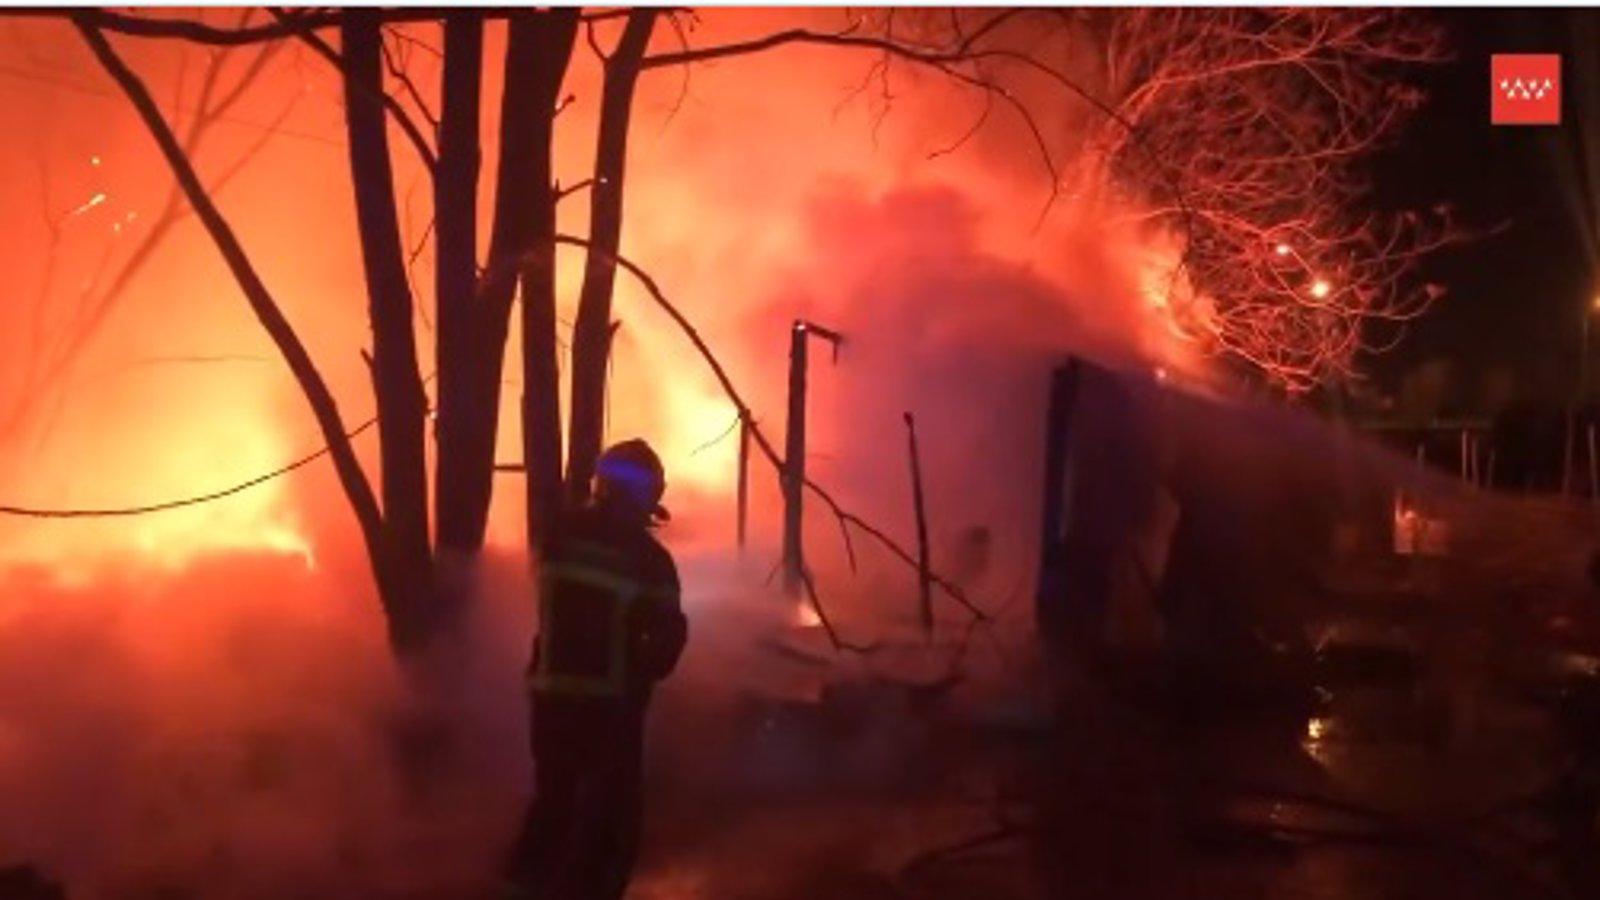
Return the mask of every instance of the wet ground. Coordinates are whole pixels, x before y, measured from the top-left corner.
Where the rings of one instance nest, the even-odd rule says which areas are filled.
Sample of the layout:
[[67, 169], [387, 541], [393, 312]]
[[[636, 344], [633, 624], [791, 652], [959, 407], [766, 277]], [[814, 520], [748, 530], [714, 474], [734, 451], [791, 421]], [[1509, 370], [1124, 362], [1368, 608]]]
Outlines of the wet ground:
[[868, 674], [873, 666], [806, 662], [806, 653], [790, 654], [790, 676], [745, 692], [731, 705], [706, 705], [692, 688], [664, 698], [657, 715], [672, 723], [655, 742], [646, 858], [631, 896], [635, 900], [874, 898], [1197, 898], [1473, 898], [1597, 896], [1593, 861], [1600, 853], [1590, 810], [1563, 819], [1556, 807], [1573, 760], [1571, 741], [1547, 700], [1500, 676], [1506, 641], [1483, 635], [1481, 622], [1427, 629], [1358, 611], [1335, 621], [1346, 647], [1327, 646], [1308, 707], [1190, 691], [1155, 705], [1111, 698], [1092, 680], [1039, 664], [1027, 681], [1053, 691], [961, 686], [945, 693], [907, 687], [916, 680]]

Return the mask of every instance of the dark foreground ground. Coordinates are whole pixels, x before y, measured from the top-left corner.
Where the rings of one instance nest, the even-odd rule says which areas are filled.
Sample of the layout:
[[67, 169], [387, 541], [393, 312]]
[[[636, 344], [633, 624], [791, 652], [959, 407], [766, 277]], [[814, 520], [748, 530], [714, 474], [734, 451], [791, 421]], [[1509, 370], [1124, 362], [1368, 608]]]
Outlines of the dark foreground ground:
[[1600, 838], [1579, 777], [1575, 735], [1558, 701], [1573, 699], [1570, 683], [1549, 672], [1551, 658], [1581, 668], [1594, 660], [1583, 653], [1558, 654], [1492, 616], [1442, 611], [1427, 598], [1397, 594], [1364, 598], [1307, 629], [1320, 648], [1307, 696], [1294, 691], [1225, 690], [1192, 675], [1176, 692], [1111, 696], [1097, 679], [1039, 661], [1020, 643], [1001, 653], [1010, 676], [986, 686], [927, 687], [933, 680], [886, 675], [892, 663], [809, 663], [789, 652], [792, 680], [747, 692], [732, 708], [696, 706], [693, 690], [669, 694], [658, 710], [647, 854], [631, 897], [641, 900], [1040, 898], [1472, 898], [1600, 896]]

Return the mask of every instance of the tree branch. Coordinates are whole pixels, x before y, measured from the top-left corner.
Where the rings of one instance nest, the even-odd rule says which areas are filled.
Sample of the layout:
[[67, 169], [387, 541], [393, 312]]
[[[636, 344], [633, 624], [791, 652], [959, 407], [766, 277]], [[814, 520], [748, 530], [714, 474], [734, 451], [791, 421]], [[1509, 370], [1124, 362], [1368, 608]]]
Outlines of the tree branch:
[[[381, 89], [368, 86], [362, 89], [381, 103], [411, 143], [427, 169], [431, 172], [437, 168], [437, 159], [430, 145], [418, 127], [398, 101]], [[343, 56], [313, 30], [306, 29], [291, 32], [347, 78]], [[292, 14], [274, 6], [268, 10], [281, 21], [292, 18]], [[345, 21], [342, 15], [339, 22]]]
[[259, 276], [234, 233], [199, 180], [195, 170], [141, 79], [125, 64], [93, 22], [92, 15], [72, 20], [97, 60], [128, 97], [158, 145], [186, 197], [219, 250], [256, 317], [276, 345], [300, 387], [325, 438], [339, 478], [366, 539], [369, 554], [378, 554], [381, 543], [382, 518], [376, 499], [356, 457], [333, 396], [300, 339]]
[[[0, 16], [36, 18], [70, 18], [106, 31], [140, 38], [177, 39], [205, 45], [236, 46], [303, 36], [341, 27], [347, 10], [326, 8], [295, 12], [272, 23], [231, 28], [214, 26], [196, 19], [154, 17], [97, 8], [79, 10], [38, 8], [6, 10]], [[383, 12], [382, 21], [385, 25], [436, 21], [443, 16], [439, 9], [422, 7], [407, 9], [390, 9]], [[627, 10], [598, 10], [581, 15], [584, 21], [604, 21], [626, 15]], [[504, 19], [512, 13], [510, 9], [483, 11], [485, 19]]]
[[[56, 255], [61, 241], [60, 223], [49, 216], [47, 192], [45, 214], [51, 240], [46, 255], [46, 278], [35, 307], [34, 340], [30, 342], [30, 360], [17, 399], [0, 419], [0, 435], [12, 433], [32, 412], [37, 401], [59, 386], [81, 353], [103, 327], [125, 292], [175, 227], [190, 211], [177, 184], [172, 185], [160, 208], [118, 266], [109, 267], [112, 248], [107, 246], [101, 266], [84, 290], [64, 334], [48, 339], [43, 335], [42, 313], [50, 294]], [[184, 155], [193, 160], [210, 131], [261, 75], [267, 62], [278, 52], [276, 44], [261, 47], [234, 85], [216, 101], [211, 100], [226, 62], [226, 54], [215, 55], [207, 67], [194, 108], [194, 117], [183, 134], [181, 145]], [[213, 197], [235, 177], [241, 169], [263, 149], [294, 105], [293, 99], [254, 142], [205, 187]], [[102, 289], [100, 276], [112, 271], [109, 283]]]
[[[752, 411], [715, 354], [697, 330], [666, 296], [652, 276], [638, 265], [620, 254], [609, 254], [614, 264], [629, 272], [646, 290], [657, 305], [663, 309], [690, 341], [711, 370], [725, 394], [748, 424], [749, 432], [759, 449], [776, 471], [783, 471], [782, 458], [763, 431], [757, 425]], [[825, 488], [808, 478], [804, 485], [826, 504], [837, 518], [871, 537], [898, 559], [914, 569], [920, 568], [916, 558], [897, 542], [882, 531], [846, 509]], [[988, 621], [990, 616], [970, 600], [962, 589], [937, 573], [930, 572], [931, 582], [974, 617]], [[587, 249], [591, 253], [598, 252], [590, 240], [558, 233], [554, 239], [556, 243]]]

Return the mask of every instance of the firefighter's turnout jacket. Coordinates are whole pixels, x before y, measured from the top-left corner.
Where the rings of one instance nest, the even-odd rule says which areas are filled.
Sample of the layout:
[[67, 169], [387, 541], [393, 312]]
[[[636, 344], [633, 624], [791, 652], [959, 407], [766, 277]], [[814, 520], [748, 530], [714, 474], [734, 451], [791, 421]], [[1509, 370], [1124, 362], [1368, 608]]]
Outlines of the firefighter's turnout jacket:
[[570, 513], [558, 522], [546, 546], [541, 574], [539, 631], [529, 682], [536, 695], [605, 700], [645, 700], [651, 687], [674, 669], [686, 641], [686, 621], [681, 609], [679, 580], [672, 557], [647, 529], [628, 524], [597, 506]]

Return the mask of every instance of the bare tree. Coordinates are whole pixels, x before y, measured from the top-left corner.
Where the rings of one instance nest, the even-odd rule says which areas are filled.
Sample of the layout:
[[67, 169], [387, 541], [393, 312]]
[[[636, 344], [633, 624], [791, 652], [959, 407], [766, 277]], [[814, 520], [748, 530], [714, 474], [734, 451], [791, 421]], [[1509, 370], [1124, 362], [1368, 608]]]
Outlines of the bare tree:
[[1438, 286], [1415, 284], [1408, 275], [1417, 258], [1459, 237], [1445, 209], [1387, 214], [1372, 208], [1363, 166], [1420, 103], [1423, 95], [1405, 82], [1406, 67], [1443, 59], [1441, 30], [1416, 14], [1388, 9], [1307, 9], [1143, 9], [1108, 11], [1100, 18], [1102, 78], [1116, 117], [1103, 123], [1090, 145], [1089, 164], [1103, 167], [1102, 183], [1134, 199], [1151, 221], [1185, 237], [1179, 271], [1174, 271], [1169, 310], [1179, 327], [1214, 350], [1237, 356], [1292, 393], [1351, 375], [1360, 352], [1381, 349], [1443, 292]]

